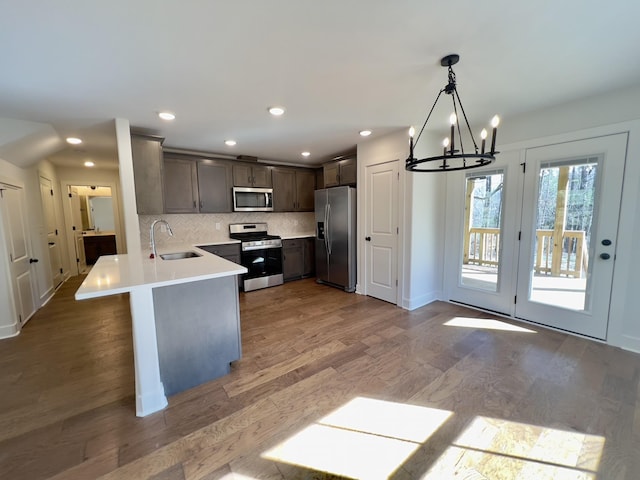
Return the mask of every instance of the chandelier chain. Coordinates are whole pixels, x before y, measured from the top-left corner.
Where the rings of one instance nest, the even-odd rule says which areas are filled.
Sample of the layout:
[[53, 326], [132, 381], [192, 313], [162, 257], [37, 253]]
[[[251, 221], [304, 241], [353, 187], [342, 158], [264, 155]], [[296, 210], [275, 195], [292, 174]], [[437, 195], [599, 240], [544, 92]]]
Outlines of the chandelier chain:
[[437, 96], [436, 99], [433, 104], [425, 121], [417, 137], [416, 136], [415, 144], [417, 145], [418, 140], [419, 140], [422, 133], [438, 101], [441, 95], [444, 91], [444, 89], [442, 89]]
[[473, 134], [472, 130], [465, 112], [457, 90], [456, 88], [455, 93], [459, 104], [468, 130], [474, 147], [475, 153], [478, 153], [478, 147], [474, 137]]

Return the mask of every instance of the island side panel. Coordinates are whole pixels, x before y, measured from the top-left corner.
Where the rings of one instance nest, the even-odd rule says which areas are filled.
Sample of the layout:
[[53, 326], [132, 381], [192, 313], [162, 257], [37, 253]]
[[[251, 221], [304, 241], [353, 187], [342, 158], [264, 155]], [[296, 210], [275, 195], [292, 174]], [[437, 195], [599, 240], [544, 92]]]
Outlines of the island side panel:
[[153, 288], [153, 295], [160, 373], [166, 396], [170, 396], [227, 374], [230, 370], [230, 362], [237, 360], [241, 357], [240, 323], [237, 284], [235, 275], [175, 285]]
[[133, 347], [134, 353], [136, 402], [136, 416], [143, 417], [167, 407], [167, 400], [164, 387], [161, 381], [156, 336], [156, 328], [154, 318], [154, 308], [152, 292], [150, 288], [135, 288], [130, 293], [130, 304], [132, 320]]

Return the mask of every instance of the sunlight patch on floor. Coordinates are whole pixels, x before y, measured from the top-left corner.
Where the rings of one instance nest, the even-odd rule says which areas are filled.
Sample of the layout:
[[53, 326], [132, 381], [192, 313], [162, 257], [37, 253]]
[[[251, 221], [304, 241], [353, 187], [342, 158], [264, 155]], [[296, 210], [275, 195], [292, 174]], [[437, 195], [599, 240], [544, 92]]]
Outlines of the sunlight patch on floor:
[[452, 415], [450, 411], [391, 402], [361, 397], [357, 397], [335, 411], [273, 448], [262, 454], [263, 458], [300, 466], [328, 473], [356, 478], [388, 478]]
[[555, 480], [562, 479], [595, 479], [605, 442], [604, 437], [485, 417], [476, 417], [465, 430], [438, 459], [426, 474], [420, 478], [427, 479], [453, 478], [455, 476], [476, 475], [470, 478]]
[[467, 317], [456, 317], [444, 323], [445, 326], [450, 326], [470, 328], [483, 329], [497, 330], [530, 333], [538, 333], [533, 330], [518, 326], [509, 323], [494, 319], [487, 319]]

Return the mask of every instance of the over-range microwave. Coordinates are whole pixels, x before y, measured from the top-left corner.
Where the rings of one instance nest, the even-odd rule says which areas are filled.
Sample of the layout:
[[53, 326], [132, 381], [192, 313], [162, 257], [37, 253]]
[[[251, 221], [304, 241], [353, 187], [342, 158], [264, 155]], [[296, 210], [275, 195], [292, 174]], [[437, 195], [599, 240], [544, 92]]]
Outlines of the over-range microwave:
[[263, 212], [268, 211], [273, 211], [273, 189], [271, 188], [233, 187], [233, 207], [234, 211], [239, 211], [243, 212], [250, 211], [259, 211]]

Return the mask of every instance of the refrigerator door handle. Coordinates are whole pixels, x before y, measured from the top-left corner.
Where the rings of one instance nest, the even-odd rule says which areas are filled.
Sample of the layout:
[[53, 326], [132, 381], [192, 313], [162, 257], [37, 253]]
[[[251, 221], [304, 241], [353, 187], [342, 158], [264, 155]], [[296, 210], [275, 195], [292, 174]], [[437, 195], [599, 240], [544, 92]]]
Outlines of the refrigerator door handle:
[[327, 221], [325, 225], [326, 225], [328, 250], [328, 254], [331, 255], [332, 251], [332, 234], [330, 222], [331, 222], [331, 205], [329, 202], [327, 205]]
[[323, 228], [323, 241], [325, 249], [325, 251], [328, 256], [327, 237], [327, 229], [328, 225], [327, 224], [327, 204], [325, 204], [324, 207]]

